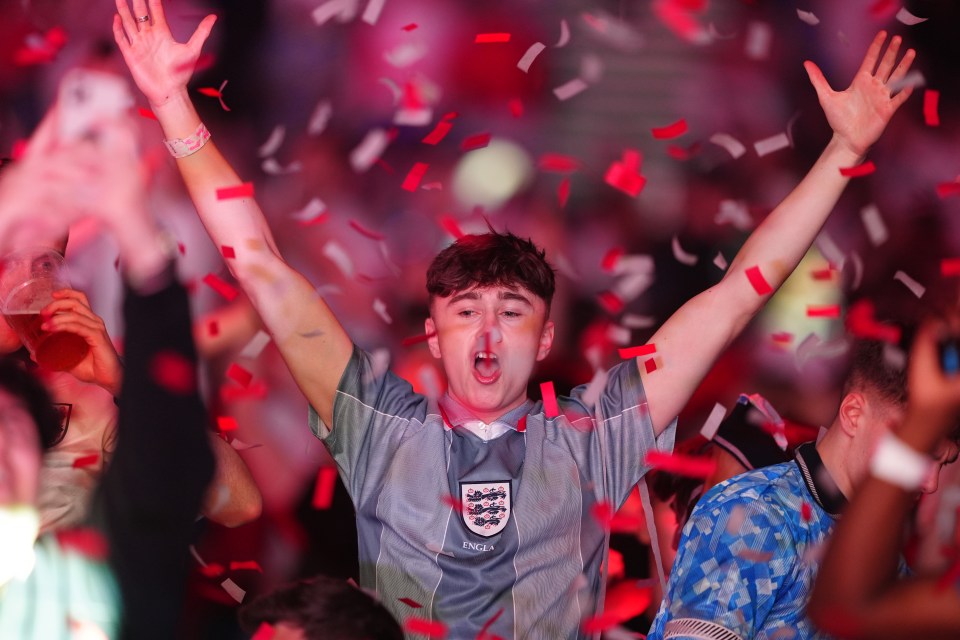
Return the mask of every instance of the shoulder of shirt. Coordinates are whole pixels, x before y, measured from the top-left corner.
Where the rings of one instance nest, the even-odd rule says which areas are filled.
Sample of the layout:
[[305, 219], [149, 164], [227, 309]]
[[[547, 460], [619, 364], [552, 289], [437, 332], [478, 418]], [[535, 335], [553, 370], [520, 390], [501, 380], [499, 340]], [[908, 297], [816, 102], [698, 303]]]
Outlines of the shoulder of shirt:
[[698, 502], [691, 517], [698, 512], [720, 508], [726, 510], [738, 505], [753, 506], [762, 503], [783, 503], [784, 496], [788, 494], [792, 496], [795, 492], [795, 486], [799, 479], [799, 473], [793, 460], [745, 472], [728, 479], [712, 487]]

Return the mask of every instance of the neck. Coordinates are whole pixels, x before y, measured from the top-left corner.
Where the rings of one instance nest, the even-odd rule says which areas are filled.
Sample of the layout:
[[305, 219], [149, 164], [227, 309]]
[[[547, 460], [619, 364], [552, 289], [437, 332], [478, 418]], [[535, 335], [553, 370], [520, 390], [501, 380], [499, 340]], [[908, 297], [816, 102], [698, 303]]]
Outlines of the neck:
[[507, 405], [493, 409], [482, 409], [474, 407], [457, 397], [452, 392], [448, 390], [447, 395], [452, 400], [464, 411], [468, 413], [474, 418], [488, 424], [493, 422], [521, 405], [527, 401], [526, 396], [522, 396], [515, 401]]
[[817, 451], [821, 457], [824, 465], [841, 492], [848, 500], [852, 497], [853, 485], [848, 469], [850, 457], [852, 453], [851, 440], [846, 437], [836, 419], [824, 436], [816, 446]]

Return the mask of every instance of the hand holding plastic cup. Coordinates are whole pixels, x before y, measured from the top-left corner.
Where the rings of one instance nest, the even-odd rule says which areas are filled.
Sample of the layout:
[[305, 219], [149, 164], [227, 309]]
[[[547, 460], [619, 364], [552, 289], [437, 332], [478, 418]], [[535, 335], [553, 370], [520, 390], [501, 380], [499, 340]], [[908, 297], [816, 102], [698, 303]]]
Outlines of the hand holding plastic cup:
[[89, 346], [82, 336], [67, 331], [49, 332], [41, 328], [43, 321], [40, 311], [53, 301], [52, 293], [69, 287], [62, 256], [52, 249], [36, 247], [15, 252], [3, 258], [3, 270], [0, 274], [0, 297], [3, 315], [10, 327], [14, 330], [39, 366], [47, 370], [64, 371], [72, 369], [84, 359], [89, 351]]

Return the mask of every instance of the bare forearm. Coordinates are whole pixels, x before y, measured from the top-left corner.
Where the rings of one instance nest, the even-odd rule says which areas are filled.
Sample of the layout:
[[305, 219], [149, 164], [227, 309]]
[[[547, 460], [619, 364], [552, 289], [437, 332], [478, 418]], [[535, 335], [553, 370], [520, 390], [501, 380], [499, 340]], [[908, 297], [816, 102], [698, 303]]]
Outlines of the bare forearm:
[[236, 451], [227, 443], [211, 433], [209, 437], [216, 464], [214, 478], [206, 492], [202, 507], [203, 515], [214, 522], [229, 527], [236, 527], [251, 521], [259, 517], [262, 507], [261, 493], [248, 469]]

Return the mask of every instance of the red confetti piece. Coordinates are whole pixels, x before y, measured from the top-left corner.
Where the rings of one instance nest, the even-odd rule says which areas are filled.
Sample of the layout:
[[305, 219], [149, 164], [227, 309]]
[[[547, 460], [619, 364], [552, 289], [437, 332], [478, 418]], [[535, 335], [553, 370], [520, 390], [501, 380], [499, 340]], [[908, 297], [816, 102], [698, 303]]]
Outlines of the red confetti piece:
[[848, 308], [845, 320], [846, 329], [853, 335], [859, 338], [883, 341], [893, 345], [899, 344], [901, 336], [901, 329], [894, 325], [883, 324], [875, 320], [873, 304], [868, 300], [859, 300]]
[[[441, 499], [442, 502], [452, 508], [456, 511], [460, 512], [464, 511], [464, 506], [461, 500], [454, 496], [449, 494], [445, 494]], [[444, 417], [445, 424], [449, 424], [446, 420]]]
[[716, 462], [709, 458], [690, 456], [679, 454], [673, 454], [657, 451], [649, 451], [645, 458], [645, 464], [666, 472], [687, 477], [702, 478], [710, 477], [716, 469]]
[[426, 163], [416, 162], [405, 178], [402, 184], [402, 189], [412, 192], [416, 190], [426, 172], [429, 165]]
[[427, 334], [422, 334], [414, 336], [410, 336], [402, 339], [401, 342], [402, 346], [406, 347], [425, 342], [436, 335], [435, 331]]
[[653, 372], [657, 369], [657, 365], [654, 358], [650, 358], [644, 361], [644, 365], [646, 373], [649, 374]]
[[580, 164], [578, 160], [570, 156], [556, 153], [545, 153], [538, 159], [538, 165], [540, 169], [547, 172], [560, 173], [571, 173], [580, 169]]
[[836, 273], [835, 269], [831, 267], [827, 267], [822, 269], [818, 269], [811, 272], [811, 276], [814, 280], [821, 281], [826, 281], [833, 280]]
[[182, 255], [186, 255], [186, 249], [185, 245], [181, 242], [177, 243], [178, 248], [178, 252]]
[[684, 161], [688, 160], [696, 155], [701, 151], [702, 146], [699, 142], [693, 144], [686, 148], [675, 145], [669, 145], [667, 148], [668, 155], [677, 160]]
[[156, 353], [150, 364], [149, 369], [151, 377], [158, 385], [176, 394], [185, 395], [193, 392], [196, 384], [194, 363], [179, 353], [168, 351]]
[[11, 148], [11, 158], [16, 161], [18, 161], [22, 159], [28, 147], [28, 141], [25, 139], [17, 139], [13, 144]]
[[836, 304], [832, 305], [807, 305], [806, 315], [812, 318], [816, 317], [829, 318], [840, 318], [840, 306]]
[[557, 191], [558, 203], [561, 208], [565, 207], [569, 199], [571, 183], [569, 177], [564, 177], [561, 181]]
[[213, 320], [207, 324], [207, 330], [208, 334], [212, 337], [216, 337], [219, 333], [219, 326], [217, 321]]
[[601, 501], [593, 504], [590, 510], [591, 515], [603, 529], [609, 529], [614, 517], [614, 510], [610, 503], [605, 501]]
[[477, 34], [475, 38], [475, 43], [481, 44], [498, 43], [505, 43], [510, 41], [511, 37], [511, 33], [484, 33], [480, 34]]
[[229, 284], [213, 273], [209, 273], [203, 278], [202, 282], [208, 286], [228, 301], [233, 301], [239, 294], [236, 288]]
[[334, 467], [325, 467], [319, 469], [312, 499], [312, 507], [319, 510], [324, 510], [329, 508], [332, 502], [337, 476], [337, 469]]
[[767, 295], [773, 292], [773, 288], [769, 285], [763, 276], [758, 266], [752, 266], [745, 270], [745, 273], [750, 283], [758, 295], [762, 296]]
[[554, 386], [552, 381], [542, 382], [540, 387], [543, 403], [545, 417], [551, 419], [560, 415], [559, 409]]
[[511, 99], [508, 103], [508, 107], [511, 113], [515, 118], [520, 118], [523, 114], [523, 102], [519, 99]]
[[841, 175], [848, 177], [861, 177], [869, 175], [875, 172], [876, 168], [874, 163], [871, 160], [853, 167], [844, 168], [840, 168]]
[[942, 199], [952, 196], [960, 195], [960, 182], [954, 181], [952, 182], [942, 183], [937, 185], [936, 190], [937, 195]]
[[420, 618], [408, 618], [404, 625], [404, 630], [412, 634], [420, 634], [435, 638], [442, 638], [446, 637], [447, 631], [446, 625], [438, 621], [432, 621]]
[[617, 246], [610, 249], [604, 256], [601, 262], [601, 268], [607, 272], [613, 272], [622, 256], [625, 255], [625, 248]]
[[647, 344], [633, 347], [618, 349], [620, 359], [630, 359], [638, 357], [650, 355], [656, 353], [656, 347], [654, 343]]
[[428, 145], [435, 145], [442, 141], [452, 128], [452, 123], [448, 120], [444, 119], [437, 123], [433, 130], [423, 138], [421, 142]]
[[236, 382], [243, 387], [248, 387], [253, 378], [253, 374], [251, 373], [243, 367], [235, 363], [231, 363], [226, 373], [226, 377]]
[[888, 17], [897, 11], [898, 7], [896, 2], [893, 0], [876, 0], [869, 9], [871, 16], [876, 19], [883, 19]]
[[234, 417], [226, 416], [218, 416], [217, 421], [218, 430], [221, 432], [235, 431], [238, 427], [237, 421]]
[[957, 558], [948, 569], [937, 581], [935, 588], [938, 592], [946, 589], [960, 580], [960, 558]]
[[522, 416], [519, 420], [517, 424], [517, 432], [522, 433], [526, 431], [527, 416]]
[[779, 344], [788, 344], [792, 342], [794, 337], [792, 333], [784, 332], [779, 332], [771, 335], [771, 339], [775, 342]]
[[944, 276], [953, 276], [960, 275], [960, 258], [950, 258], [941, 260], [941, 274]]
[[218, 563], [209, 563], [200, 567], [199, 571], [204, 577], [211, 578], [215, 578], [221, 576], [225, 572], [225, 568]]
[[454, 217], [448, 214], [444, 214], [438, 217], [437, 221], [440, 227], [447, 233], [457, 239], [461, 238], [465, 235]]
[[377, 241], [385, 240], [385, 236], [379, 233], [369, 229], [360, 224], [358, 221], [351, 219], [348, 224], [356, 231], [367, 238]]
[[224, 200], [237, 198], [252, 197], [254, 196], [254, 187], [252, 182], [246, 182], [236, 186], [220, 188], [216, 189], [216, 196], [218, 200]]
[[414, 600], [405, 597], [403, 598], [398, 598], [398, 601], [412, 608], [418, 609], [422, 608], [422, 605]]
[[231, 571], [244, 570], [252, 570], [263, 574], [263, 570], [257, 561], [253, 560], [247, 561], [230, 561], [229, 567]]
[[218, 89], [214, 89], [211, 87], [198, 88], [198, 92], [209, 97], [216, 97], [224, 111], [230, 111], [230, 108], [225, 103], [223, 97], [223, 92], [228, 81], [224, 80]]
[[625, 165], [619, 162], [613, 162], [604, 177], [606, 183], [615, 188], [624, 192], [633, 197], [637, 196], [645, 186], [646, 178], [626, 168]]
[[146, 119], [158, 120], [157, 116], [150, 110], [139, 106], [138, 110], [138, 114], [142, 117]]
[[233, 247], [224, 245], [225, 246], [221, 246], [221, 253], [224, 259], [232, 259], [236, 258], [235, 251]]
[[491, 618], [486, 621], [480, 630], [475, 640], [495, 640], [497, 636], [489, 637], [487, 633], [488, 629], [500, 618], [504, 611], [501, 607]]
[[262, 622], [250, 640], [270, 640], [274, 637], [275, 631], [273, 627], [268, 622]]
[[924, 91], [923, 107], [924, 121], [927, 126], [940, 126], [940, 121], [938, 108], [940, 92], [935, 90], [928, 89]]
[[621, 621], [618, 615], [607, 613], [600, 613], [584, 620], [582, 624], [582, 629], [585, 633], [590, 635], [600, 633], [608, 630], [614, 627]]
[[688, 128], [685, 119], [682, 118], [671, 124], [663, 127], [650, 129], [655, 139], [670, 139], [678, 137], [687, 132]]
[[812, 508], [810, 504], [804, 501], [801, 505], [801, 518], [803, 522], [810, 522], [812, 515]]
[[400, 28], [404, 31], [409, 32], [415, 30], [419, 26], [415, 23], [410, 23]]
[[59, 531], [55, 533], [58, 541], [65, 550], [71, 550], [94, 560], [104, 560], [108, 557], [109, 547], [107, 540], [99, 531], [90, 527], [83, 527]]
[[606, 291], [599, 294], [597, 297], [599, 303], [604, 310], [611, 315], [615, 315], [621, 312], [625, 306], [623, 301], [614, 292]]
[[466, 152], [487, 147], [489, 144], [491, 138], [491, 134], [487, 133], [481, 133], [479, 134], [471, 135], [464, 139], [460, 146], [462, 152]]
[[82, 468], [94, 465], [101, 459], [99, 454], [94, 453], [89, 455], [81, 456], [73, 460], [72, 464], [72, 468]]

